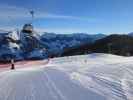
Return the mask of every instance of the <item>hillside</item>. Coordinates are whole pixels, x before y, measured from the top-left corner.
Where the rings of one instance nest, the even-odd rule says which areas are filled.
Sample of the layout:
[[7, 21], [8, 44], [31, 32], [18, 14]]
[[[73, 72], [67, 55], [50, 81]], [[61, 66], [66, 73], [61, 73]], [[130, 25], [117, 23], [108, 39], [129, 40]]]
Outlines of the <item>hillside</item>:
[[63, 52], [62, 56], [73, 55], [81, 54], [90, 53], [95, 53], [93, 52], [100, 53], [109, 53], [119, 55], [125, 56], [129, 56], [133, 55], [133, 37], [126, 35], [119, 35], [113, 34], [115, 35], [111, 35], [101, 39], [97, 40], [93, 43], [89, 44], [91, 43], [87, 43], [83, 45], [75, 47], [76, 48], [70, 48], [64, 51], [64, 54]]
[[[132, 57], [124, 57], [112, 55], [102, 54], [89, 54], [91, 55], [87, 55], [68, 57], [64, 57], [60, 58], [52, 59], [48, 65], [39, 65], [41, 64], [35, 65], [33, 64], [25, 66], [25, 68], [21, 65], [16, 66], [16, 70], [12, 70], [0, 72], [0, 99], [3, 100], [132, 100], [133, 96], [133, 80], [132, 74], [133, 72], [133, 66]], [[21, 69], [17, 69], [17, 67], [21, 67]]]
[[73, 47], [79, 46], [86, 43], [90, 43], [94, 42], [94, 41], [102, 38], [106, 36], [107, 35], [101, 34], [97, 34], [91, 35], [84, 33], [79, 33], [67, 34], [63, 34], [49, 33], [45, 32], [42, 36], [41, 34], [40, 40], [48, 47], [48, 52], [49, 50], [50, 55], [56, 56], [60, 56], [65, 49]]

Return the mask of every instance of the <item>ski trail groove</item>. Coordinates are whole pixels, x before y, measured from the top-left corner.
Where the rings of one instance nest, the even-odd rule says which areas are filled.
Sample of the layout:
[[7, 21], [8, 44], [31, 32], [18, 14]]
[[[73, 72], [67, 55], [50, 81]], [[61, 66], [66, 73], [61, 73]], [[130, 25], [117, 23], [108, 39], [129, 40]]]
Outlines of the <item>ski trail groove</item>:
[[44, 71], [44, 75], [45, 75], [48, 81], [48, 83], [52, 86], [50, 87], [54, 87], [53, 88], [57, 93], [60, 97], [61, 99], [62, 100], [68, 100], [66, 98], [60, 91], [56, 86], [55, 84], [51, 79], [46, 71]]

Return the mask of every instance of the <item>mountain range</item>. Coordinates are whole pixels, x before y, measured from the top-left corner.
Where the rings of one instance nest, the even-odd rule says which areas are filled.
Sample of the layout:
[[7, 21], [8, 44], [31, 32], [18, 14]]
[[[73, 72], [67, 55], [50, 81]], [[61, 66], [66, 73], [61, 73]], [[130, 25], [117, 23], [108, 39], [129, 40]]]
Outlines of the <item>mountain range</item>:
[[19, 31], [3, 32], [1, 30], [0, 35], [0, 62], [6, 61], [6, 62], [11, 60], [9, 59], [22, 60], [27, 60], [44, 59], [50, 57], [56, 57], [67, 56], [83, 54], [94, 53], [108, 53], [125, 56], [132, 56], [133, 54], [133, 34], [132, 32], [126, 35], [115, 34], [109, 35], [101, 34], [89, 34], [81, 33], [65, 34], [61, 34], [51, 33], [45, 32], [40, 34], [36, 32], [30, 33], [28, 33], [28, 34], [22, 31], [20, 33]]
[[79, 46], [66, 49], [63, 53], [62, 56], [65, 56], [76, 55], [90, 53], [108, 53], [124, 56], [132, 56], [133, 54], [133, 37], [129, 35], [112, 34], [112, 35], [107, 36], [101, 39], [99, 39], [92, 43], [87, 43]]
[[33, 36], [30, 36], [29, 34], [22, 32], [12, 31], [14, 32], [0, 32], [0, 60], [1, 62], [6, 61], [8, 61], [13, 58], [13, 59], [17, 60], [21, 60], [38, 59], [43, 59], [49, 57], [61, 56], [62, 53], [68, 48], [76, 47], [87, 43], [92, 43], [97, 40], [102, 38], [106, 36], [103, 34], [90, 35], [83, 33], [64, 34], [48, 33], [46, 32], [40, 35], [41, 34], [36, 33], [35, 32]]

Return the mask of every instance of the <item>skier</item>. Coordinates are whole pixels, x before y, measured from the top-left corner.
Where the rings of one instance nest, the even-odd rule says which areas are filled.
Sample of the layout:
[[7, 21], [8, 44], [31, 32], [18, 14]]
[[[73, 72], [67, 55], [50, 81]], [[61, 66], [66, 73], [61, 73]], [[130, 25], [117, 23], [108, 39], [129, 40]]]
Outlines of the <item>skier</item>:
[[14, 59], [11, 59], [11, 70], [14, 70], [15, 68]]

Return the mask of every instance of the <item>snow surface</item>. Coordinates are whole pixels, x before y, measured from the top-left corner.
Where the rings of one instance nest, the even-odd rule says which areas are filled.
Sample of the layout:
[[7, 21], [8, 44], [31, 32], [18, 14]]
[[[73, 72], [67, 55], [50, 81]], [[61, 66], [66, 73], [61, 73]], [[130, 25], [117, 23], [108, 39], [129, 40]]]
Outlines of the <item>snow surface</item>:
[[[88, 55], [68, 57], [57, 58], [51, 59], [48, 65], [43, 65], [39, 64], [37, 65], [33, 64], [34, 68], [32, 65], [27, 65], [27, 68], [15, 69], [17, 70], [0, 72], [0, 100], [133, 100], [133, 57], [124, 57], [106, 54], [92, 54]], [[17, 67], [22, 66], [24, 65], [17, 65]]]

